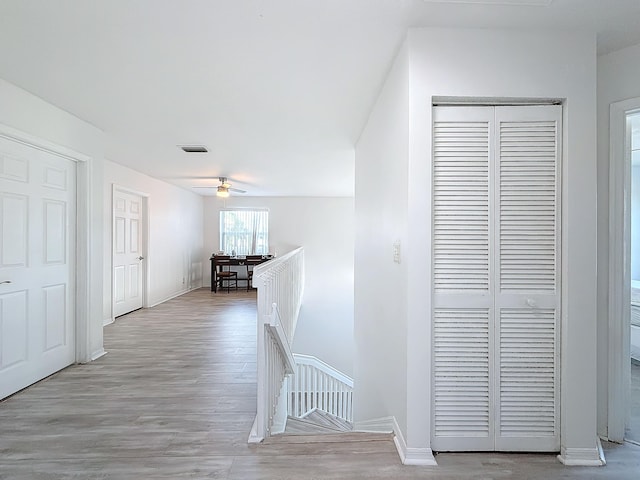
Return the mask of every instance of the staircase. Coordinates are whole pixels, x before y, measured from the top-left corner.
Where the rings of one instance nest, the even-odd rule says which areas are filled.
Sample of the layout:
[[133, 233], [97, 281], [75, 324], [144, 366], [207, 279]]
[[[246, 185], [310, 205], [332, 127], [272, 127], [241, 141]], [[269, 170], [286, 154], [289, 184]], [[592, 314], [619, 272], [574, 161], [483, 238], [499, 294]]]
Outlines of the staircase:
[[263, 445], [278, 445], [286, 447], [286, 451], [293, 455], [299, 452], [310, 454], [322, 453], [323, 455], [338, 454], [343, 454], [348, 450], [351, 454], [368, 453], [374, 451], [395, 452], [393, 433], [344, 432], [331, 435], [324, 434], [292, 435], [281, 434], [271, 436], [264, 440]]
[[302, 298], [304, 279], [304, 258], [302, 248], [298, 248], [277, 259], [261, 264], [254, 268], [253, 283], [258, 290], [257, 353], [257, 414], [248, 439], [249, 443], [259, 443], [274, 435], [287, 434], [303, 436], [321, 434], [341, 434], [352, 431], [353, 411], [353, 382], [351, 378], [315, 357], [295, 354], [290, 350], [295, 331]]
[[349, 422], [334, 415], [316, 409], [305, 416], [301, 418], [290, 416], [288, 417], [284, 435], [334, 434], [338, 433], [351, 432], [354, 426]]
[[302, 248], [298, 248], [278, 258], [261, 264], [254, 269], [253, 284], [258, 289], [257, 350], [257, 413], [247, 441], [252, 444], [262, 444], [265, 451], [285, 451], [290, 454], [328, 454], [349, 452], [353, 454], [377, 452], [395, 452], [396, 448], [393, 433], [353, 432], [353, 379], [315, 357], [295, 354], [291, 350], [291, 343], [294, 336], [303, 293], [304, 277], [304, 257]]
[[351, 423], [336, 416], [319, 410], [314, 410], [303, 418], [288, 416], [286, 428], [283, 433], [271, 436], [264, 441], [265, 444], [296, 445], [307, 445], [316, 452], [321, 451], [325, 453], [343, 453], [346, 448], [353, 452], [366, 451], [372, 446], [371, 442], [393, 442], [393, 433], [378, 433], [352, 432], [353, 427]]

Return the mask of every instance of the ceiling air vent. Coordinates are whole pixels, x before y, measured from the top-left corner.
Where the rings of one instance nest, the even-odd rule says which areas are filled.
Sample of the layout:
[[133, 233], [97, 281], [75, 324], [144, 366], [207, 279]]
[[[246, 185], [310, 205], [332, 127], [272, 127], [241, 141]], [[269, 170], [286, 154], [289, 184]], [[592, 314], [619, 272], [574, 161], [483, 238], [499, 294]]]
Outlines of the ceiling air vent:
[[179, 146], [184, 152], [191, 153], [206, 153], [208, 152], [207, 148], [203, 145], [179, 145]]

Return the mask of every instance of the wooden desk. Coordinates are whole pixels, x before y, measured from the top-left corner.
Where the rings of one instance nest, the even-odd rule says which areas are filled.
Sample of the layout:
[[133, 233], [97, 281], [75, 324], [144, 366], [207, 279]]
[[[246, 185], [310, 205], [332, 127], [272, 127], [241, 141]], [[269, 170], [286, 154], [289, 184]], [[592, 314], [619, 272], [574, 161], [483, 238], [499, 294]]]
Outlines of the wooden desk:
[[211, 291], [217, 292], [217, 276], [218, 268], [224, 266], [242, 266], [251, 265], [255, 266], [270, 260], [274, 257], [270, 255], [265, 255], [259, 260], [247, 260], [245, 256], [232, 257], [219, 262], [215, 258], [218, 257], [214, 254], [210, 257], [211, 269]]

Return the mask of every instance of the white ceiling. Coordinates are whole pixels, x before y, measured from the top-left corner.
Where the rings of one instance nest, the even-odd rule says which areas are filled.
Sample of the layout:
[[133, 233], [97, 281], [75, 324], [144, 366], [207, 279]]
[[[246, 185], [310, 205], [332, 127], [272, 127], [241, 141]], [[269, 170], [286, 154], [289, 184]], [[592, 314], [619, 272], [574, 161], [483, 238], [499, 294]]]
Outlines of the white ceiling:
[[[529, 0], [155, 0], [0, 0], [0, 77], [93, 124], [107, 133], [107, 159], [184, 187], [218, 183], [206, 177], [228, 176], [249, 195], [353, 195], [354, 178], [354, 146], [396, 51], [409, 27], [432, 26], [569, 29], [596, 30], [600, 54], [640, 42], [640, 0]], [[184, 154], [176, 145], [190, 143], [208, 145], [209, 154]], [[202, 194], [213, 194], [215, 190], [196, 190]]]

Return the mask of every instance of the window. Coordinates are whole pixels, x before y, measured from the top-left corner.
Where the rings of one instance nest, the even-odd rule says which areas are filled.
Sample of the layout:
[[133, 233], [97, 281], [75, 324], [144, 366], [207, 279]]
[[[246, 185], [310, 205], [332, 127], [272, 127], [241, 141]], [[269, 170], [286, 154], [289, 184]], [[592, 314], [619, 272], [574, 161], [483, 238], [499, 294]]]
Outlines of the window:
[[268, 211], [255, 209], [230, 209], [220, 211], [220, 250], [228, 254], [244, 255], [267, 254], [269, 249], [268, 236]]

